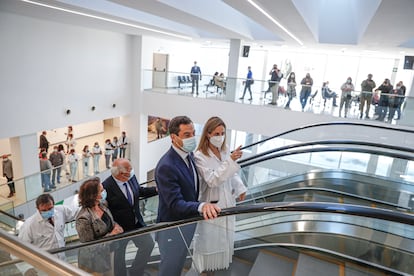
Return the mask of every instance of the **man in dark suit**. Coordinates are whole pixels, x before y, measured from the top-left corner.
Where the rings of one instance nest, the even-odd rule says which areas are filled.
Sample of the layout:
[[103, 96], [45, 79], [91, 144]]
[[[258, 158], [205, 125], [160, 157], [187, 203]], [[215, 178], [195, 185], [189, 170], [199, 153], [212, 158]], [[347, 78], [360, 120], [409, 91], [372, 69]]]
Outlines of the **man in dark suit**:
[[[216, 218], [221, 209], [215, 204], [203, 202], [198, 202], [199, 179], [194, 161], [192, 152], [196, 146], [195, 133], [192, 121], [187, 116], [179, 116], [172, 119], [169, 124], [169, 131], [172, 142], [172, 146], [159, 161], [155, 170], [155, 178], [159, 194], [159, 202], [157, 222], [171, 222], [196, 216], [203, 214], [205, 219]], [[170, 276], [181, 275], [189, 245], [194, 234], [196, 224], [191, 224], [183, 227], [166, 230], [157, 233], [156, 237], [159, 247], [161, 258], [159, 276], [169, 275]]]
[[[130, 162], [126, 159], [121, 158], [114, 160], [111, 170], [112, 175], [110, 176], [102, 183], [107, 193], [107, 198], [108, 206], [116, 222], [121, 225], [125, 232], [137, 229], [146, 226], [140, 212], [139, 201], [139, 197], [149, 197], [157, 194], [156, 188], [152, 187], [148, 188], [140, 187], [138, 182], [133, 172]], [[116, 276], [122, 276], [127, 275], [125, 260], [125, 253], [127, 244], [131, 239], [138, 249], [128, 275], [143, 275], [145, 267], [154, 246], [154, 242], [150, 235], [148, 234], [129, 239], [125, 239], [117, 242], [118, 245], [115, 251], [114, 261], [115, 265], [114, 271]]]
[[194, 92], [194, 87], [196, 87], [196, 93], [198, 96], [199, 80], [201, 80], [202, 79], [201, 70], [199, 66], [197, 66], [197, 62], [195, 60], [194, 62], [194, 66], [192, 66], [190, 73], [192, 81], [192, 95]]

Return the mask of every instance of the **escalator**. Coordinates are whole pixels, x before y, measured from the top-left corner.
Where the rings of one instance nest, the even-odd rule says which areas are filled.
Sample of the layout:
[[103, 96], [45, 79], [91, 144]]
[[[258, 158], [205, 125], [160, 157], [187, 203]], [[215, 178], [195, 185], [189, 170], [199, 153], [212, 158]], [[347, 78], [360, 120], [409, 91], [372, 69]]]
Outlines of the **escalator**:
[[[348, 167], [325, 167], [319, 162], [313, 163], [308, 160], [319, 160], [321, 153], [325, 159], [336, 159], [344, 161], [346, 152], [359, 157], [367, 155], [368, 164], [373, 160], [379, 163], [381, 158], [391, 158], [396, 166], [414, 160], [413, 149], [399, 145], [387, 145], [365, 141], [320, 140], [302, 143], [290, 143], [264, 151], [254, 144], [250, 149], [252, 154], [240, 162], [242, 169], [242, 177], [249, 188], [247, 200], [236, 207], [223, 211], [222, 216], [234, 216], [237, 222], [235, 232], [235, 251], [233, 261], [228, 271], [219, 271], [214, 275], [319, 275], [323, 272], [327, 275], [414, 275], [414, 218], [411, 214], [414, 202], [414, 184], [397, 176], [385, 176], [372, 170], [368, 172]], [[105, 243], [115, 244], [121, 240], [147, 233], [154, 234], [167, 228], [182, 227], [186, 224], [196, 223], [202, 218], [195, 218], [190, 220], [151, 226], [141, 230], [124, 234], [96, 242], [72, 245], [52, 253], [56, 254], [64, 252], [66, 262], [77, 266], [79, 247], [92, 247]], [[156, 245], [146, 268], [147, 275], [157, 275], [160, 256]], [[197, 275], [191, 265], [191, 256], [192, 248], [190, 245], [188, 258], [182, 274]], [[149, 217], [154, 217], [157, 198], [148, 199], [145, 210], [151, 213]], [[130, 266], [137, 250], [131, 242], [128, 246], [126, 260]], [[7, 266], [2, 264], [0, 271]], [[14, 259], [13, 264], [20, 263]]]

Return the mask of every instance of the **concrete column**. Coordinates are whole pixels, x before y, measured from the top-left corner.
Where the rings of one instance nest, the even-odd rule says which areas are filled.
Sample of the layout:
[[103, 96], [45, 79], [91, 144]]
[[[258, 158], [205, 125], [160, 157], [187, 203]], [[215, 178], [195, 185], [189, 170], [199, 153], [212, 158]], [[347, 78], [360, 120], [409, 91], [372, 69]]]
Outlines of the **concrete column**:
[[[16, 200], [20, 202], [28, 201], [34, 199], [43, 192], [41, 184], [39, 159], [38, 156], [38, 138], [36, 133], [18, 137], [10, 138], [10, 144], [12, 156], [14, 174], [16, 193]], [[27, 176], [23, 179], [21, 178]]]
[[407, 170], [408, 161], [406, 160], [398, 159], [394, 158], [391, 166], [390, 171], [389, 177], [393, 179], [400, 179], [401, 177], [401, 175], [405, 174], [406, 168]]
[[[121, 131], [126, 131], [126, 134], [129, 140], [129, 143], [126, 155], [130, 160], [135, 172], [138, 181], [141, 182], [146, 180], [146, 172], [141, 172], [140, 166], [141, 162], [140, 157], [141, 147], [144, 146], [147, 140], [146, 135], [147, 124], [142, 124], [141, 115], [137, 110], [142, 110], [142, 69], [142, 36], [132, 36], [131, 41], [132, 45], [131, 50], [131, 79], [132, 83], [130, 92], [132, 96], [132, 100], [131, 104], [132, 108], [130, 114], [120, 118], [120, 127]], [[143, 133], [142, 129], [145, 129], [145, 136]]]
[[239, 62], [241, 51], [241, 40], [239, 39], [231, 39], [230, 42], [230, 49], [229, 56], [228, 73], [226, 87], [226, 94], [225, 99], [228, 101], [233, 101], [236, 99], [237, 95], [237, 91], [238, 83], [237, 79], [238, 75]]
[[378, 164], [378, 157], [377, 155], [373, 155], [371, 154], [368, 162], [367, 171], [368, 174], [374, 174], [376, 173], [376, 169]]

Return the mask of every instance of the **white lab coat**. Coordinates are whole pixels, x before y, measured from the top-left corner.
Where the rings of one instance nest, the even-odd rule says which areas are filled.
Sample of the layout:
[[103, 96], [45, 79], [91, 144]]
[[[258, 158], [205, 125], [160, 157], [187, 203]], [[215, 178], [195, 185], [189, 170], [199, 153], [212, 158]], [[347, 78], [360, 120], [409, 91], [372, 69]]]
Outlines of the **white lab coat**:
[[18, 237], [23, 240], [45, 250], [55, 249], [65, 246], [64, 234], [65, 224], [74, 220], [78, 209], [72, 208], [62, 205], [55, 205], [54, 207], [55, 211], [54, 216], [54, 226], [47, 220], [43, 219], [40, 214], [38, 210], [30, 217], [26, 220], [20, 229], [19, 235]]
[[[218, 201], [217, 204], [220, 208], [232, 207], [236, 205], [236, 199], [247, 190], [237, 172], [240, 170], [240, 166], [230, 158], [230, 152], [227, 150], [221, 153], [221, 160], [216, 157], [209, 149], [210, 156], [206, 156], [198, 150], [195, 154], [195, 158], [197, 169], [201, 179], [199, 197], [200, 202], [211, 202]], [[211, 271], [228, 268], [232, 260], [234, 249], [235, 216], [232, 217], [224, 217], [198, 223], [194, 239], [194, 249], [193, 264], [197, 271]]]

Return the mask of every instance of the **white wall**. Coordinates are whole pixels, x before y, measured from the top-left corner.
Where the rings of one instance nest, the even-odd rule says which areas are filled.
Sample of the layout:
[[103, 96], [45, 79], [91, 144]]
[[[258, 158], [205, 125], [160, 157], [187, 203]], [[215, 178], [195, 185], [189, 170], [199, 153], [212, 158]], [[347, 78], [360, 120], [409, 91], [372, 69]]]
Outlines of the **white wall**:
[[[131, 76], [130, 72], [131, 38], [126, 35], [91, 29], [32, 18], [9, 13], [0, 12], [0, 34], [2, 42], [0, 44], [0, 91], [2, 99], [2, 112], [11, 118], [2, 120], [2, 126], [0, 130], [0, 138], [24, 135], [30, 133], [35, 133], [44, 129], [51, 129], [108, 118], [118, 117], [130, 113]], [[68, 107], [73, 112], [68, 116], [64, 113]], [[90, 106], [96, 106], [96, 110], [92, 113]], [[116, 103], [116, 108], [112, 108], [112, 103]]]

